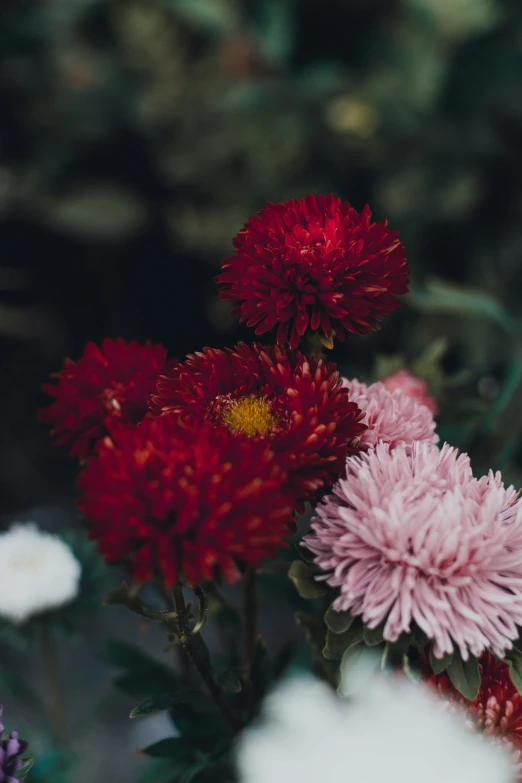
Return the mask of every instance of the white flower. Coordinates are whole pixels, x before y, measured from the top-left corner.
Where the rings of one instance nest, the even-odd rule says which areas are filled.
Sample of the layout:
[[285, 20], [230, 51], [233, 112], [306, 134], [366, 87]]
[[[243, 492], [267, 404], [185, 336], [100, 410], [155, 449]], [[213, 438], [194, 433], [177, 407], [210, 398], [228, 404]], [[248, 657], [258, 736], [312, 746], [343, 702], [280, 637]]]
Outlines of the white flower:
[[444, 703], [427, 691], [425, 687], [395, 678], [376, 675], [363, 691], [358, 690], [352, 700], [337, 698], [325, 684], [311, 679], [289, 681], [266, 700], [263, 724], [245, 732], [238, 749], [238, 765], [241, 783], [370, 783], [456, 783], [513, 783], [516, 778], [509, 754], [494, 746], [483, 736], [469, 731], [459, 720], [444, 709]]
[[34, 615], [59, 607], [73, 600], [78, 595], [81, 572], [81, 566], [71, 550], [60, 537], [40, 530], [34, 523], [14, 524], [9, 531], [0, 534], [0, 615], [14, 623], [21, 624]]

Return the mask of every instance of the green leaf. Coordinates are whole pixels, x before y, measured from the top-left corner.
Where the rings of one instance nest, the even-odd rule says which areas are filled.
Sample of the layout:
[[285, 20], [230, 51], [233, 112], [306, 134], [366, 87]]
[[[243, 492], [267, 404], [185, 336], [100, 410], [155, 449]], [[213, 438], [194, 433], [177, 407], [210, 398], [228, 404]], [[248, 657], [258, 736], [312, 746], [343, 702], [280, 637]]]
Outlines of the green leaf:
[[454, 654], [446, 654], [441, 658], [436, 658], [433, 651], [433, 646], [430, 646], [429, 659], [430, 666], [434, 674], [438, 675], [439, 674], [446, 670], [451, 663]]
[[160, 677], [156, 677], [151, 674], [144, 676], [134, 672], [129, 674], [119, 675], [113, 679], [114, 686], [123, 693], [135, 699], [141, 699], [152, 696], [158, 696], [164, 693], [166, 688], [170, 691], [177, 687], [172, 683], [168, 684]]
[[104, 599], [103, 604], [107, 606], [116, 605], [124, 605], [131, 611], [145, 618], [160, 622], [168, 622], [177, 618], [176, 613], [169, 610], [159, 610], [142, 599], [133, 587], [129, 587], [125, 581], [120, 586], [114, 590]]
[[208, 768], [210, 761], [207, 757], [205, 759], [198, 761], [187, 769], [185, 771], [179, 779], [179, 783], [191, 783], [199, 774], [201, 772]]
[[355, 665], [363, 653], [364, 649], [363, 645], [359, 643], [351, 646], [343, 653], [340, 666], [341, 676], [341, 682], [339, 688], [340, 692], [344, 695], [348, 695], [346, 685], [346, 681], [350, 671], [351, 667]]
[[419, 648], [424, 648], [427, 643], [428, 643], [429, 639], [426, 633], [415, 624], [411, 628], [411, 635], [413, 643]]
[[319, 582], [314, 579], [315, 575], [321, 573], [319, 567], [308, 565], [301, 560], [297, 560], [292, 563], [288, 572], [288, 576], [294, 583], [300, 596], [306, 599], [316, 599], [326, 594], [328, 589], [327, 585], [323, 582]]
[[148, 746], [140, 750], [140, 752], [154, 758], [168, 758], [178, 762], [182, 762], [192, 758], [197, 754], [200, 749], [200, 744], [195, 740], [190, 740], [184, 737], [172, 737], [163, 739]]
[[171, 694], [179, 688], [179, 679], [177, 674], [171, 669], [147, 655], [137, 647], [119, 640], [111, 639], [104, 642], [99, 655], [106, 662], [122, 668], [126, 671], [114, 679], [115, 685], [126, 694], [139, 698], [157, 696], [167, 693]]
[[365, 626], [363, 630], [363, 640], [367, 646], [375, 646], [381, 644], [384, 640], [383, 634], [384, 626], [382, 625], [374, 629], [370, 629]]
[[24, 783], [25, 779], [29, 772], [35, 764], [35, 759], [31, 757], [29, 758], [24, 758], [22, 766], [17, 770], [16, 774], [16, 778], [20, 783]]
[[363, 629], [359, 622], [351, 626], [347, 631], [341, 634], [335, 634], [328, 630], [326, 638], [326, 643], [323, 650], [324, 657], [329, 660], [337, 660], [341, 658], [346, 650], [359, 643], [363, 640]]
[[406, 651], [403, 656], [402, 663], [402, 667], [405, 674], [408, 679], [416, 684], [420, 681], [421, 677], [420, 671], [419, 671], [411, 666], [411, 661]]
[[488, 293], [461, 286], [445, 281], [433, 279], [427, 283], [424, 289], [415, 289], [411, 291], [407, 298], [410, 305], [421, 311], [462, 316], [473, 316], [487, 319], [509, 331], [513, 331], [517, 326], [515, 318], [506, 310], [502, 304]]
[[325, 644], [326, 638], [326, 630], [323, 618], [310, 612], [301, 612], [295, 613], [295, 618], [298, 625], [303, 628], [308, 642], [319, 656], [322, 656], [322, 650]]
[[324, 618], [326, 624], [329, 630], [336, 634], [341, 634], [347, 631], [351, 626], [355, 618], [350, 612], [339, 612], [334, 610], [332, 604], [326, 612]]
[[228, 725], [223, 719], [210, 697], [202, 693], [197, 696], [193, 696], [188, 700], [179, 700], [169, 713], [174, 724], [182, 736], [198, 742], [204, 750], [214, 747], [217, 739], [229, 737], [231, 730]]
[[132, 719], [142, 716], [152, 715], [167, 709], [172, 706], [172, 698], [170, 694], [159, 694], [156, 696], [150, 697], [137, 706], [132, 709], [129, 716]]
[[168, 709], [172, 709], [177, 705], [184, 703], [195, 705], [200, 704], [206, 706], [208, 702], [207, 696], [201, 692], [189, 687], [178, 690], [172, 693], [159, 693], [148, 698], [132, 710], [129, 717], [132, 719], [138, 717], [151, 715]]
[[450, 663], [447, 668], [448, 675], [456, 689], [468, 700], [473, 700], [478, 694], [480, 688], [481, 678], [478, 663], [476, 658], [472, 656], [466, 661], [462, 659], [459, 653], [455, 652]]
[[522, 652], [515, 648], [514, 648], [506, 653], [505, 659], [509, 665], [509, 671], [511, 680], [520, 695], [522, 692]]
[[105, 639], [99, 653], [99, 657], [105, 662], [112, 665], [127, 669], [138, 669], [154, 667], [160, 664], [151, 658], [138, 647], [122, 640], [114, 639]]
[[404, 654], [407, 653], [411, 645], [411, 635], [403, 633], [395, 642], [387, 642], [383, 655], [383, 661], [382, 668], [386, 667], [392, 669], [403, 665]]

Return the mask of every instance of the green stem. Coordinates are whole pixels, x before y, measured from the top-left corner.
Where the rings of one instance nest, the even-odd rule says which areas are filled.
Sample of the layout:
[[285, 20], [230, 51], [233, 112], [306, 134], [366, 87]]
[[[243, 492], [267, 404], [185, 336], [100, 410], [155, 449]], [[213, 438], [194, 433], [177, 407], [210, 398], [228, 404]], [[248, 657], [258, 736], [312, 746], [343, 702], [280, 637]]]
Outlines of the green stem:
[[67, 716], [65, 697], [61, 681], [58, 652], [55, 646], [50, 629], [43, 623], [41, 631], [41, 645], [42, 659], [45, 671], [50, 701], [49, 708], [51, 725], [54, 737], [58, 745], [64, 749], [68, 747]]
[[222, 690], [215, 681], [210, 667], [203, 655], [190, 628], [187, 611], [181, 586], [177, 585], [173, 588], [172, 595], [179, 628], [179, 640], [182, 647], [186, 652], [203, 680], [222, 715], [234, 733], [238, 733], [242, 727], [233, 713]]
[[[190, 661], [184, 648], [176, 644], [174, 648], [174, 661], [176, 668], [180, 670], [182, 679], [185, 683], [189, 683], [191, 674]], [[156, 584], [157, 591], [165, 602], [170, 613], [173, 607], [172, 602], [172, 598], [169, 591], [164, 586], [160, 579]], [[174, 634], [177, 635], [177, 628], [174, 623], [167, 622], [167, 627], [172, 627]]]
[[244, 576], [244, 622], [245, 644], [245, 656], [250, 669], [254, 655], [257, 631], [258, 613], [257, 588], [257, 574], [254, 568], [248, 567]]

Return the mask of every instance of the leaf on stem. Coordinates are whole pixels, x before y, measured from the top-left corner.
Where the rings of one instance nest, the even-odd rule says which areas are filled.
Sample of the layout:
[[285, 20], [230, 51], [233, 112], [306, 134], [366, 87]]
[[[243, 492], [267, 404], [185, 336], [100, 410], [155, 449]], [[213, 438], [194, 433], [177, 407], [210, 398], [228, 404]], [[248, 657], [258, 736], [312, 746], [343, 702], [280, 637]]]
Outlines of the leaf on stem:
[[505, 659], [509, 666], [509, 673], [512, 682], [519, 694], [522, 694], [522, 652], [515, 648], [512, 649], [505, 654]]
[[352, 624], [355, 618], [350, 612], [340, 612], [333, 609], [333, 605], [331, 605], [326, 612], [324, 618], [326, 624], [329, 630], [336, 634], [342, 634], [348, 630]]
[[430, 646], [429, 659], [430, 666], [434, 674], [438, 675], [447, 669], [451, 662], [454, 654], [446, 654], [441, 658], [435, 657], [433, 650], [433, 646]]
[[308, 565], [301, 560], [297, 560], [292, 563], [288, 572], [288, 576], [295, 585], [300, 596], [306, 599], [316, 599], [326, 594], [328, 589], [326, 583], [316, 581], [315, 576], [321, 572], [319, 568], [312, 565]]
[[326, 659], [331, 660], [336, 660], [341, 659], [345, 651], [355, 645], [360, 643], [363, 639], [363, 629], [362, 625], [359, 621], [352, 624], [348, 630], [341, 634], [336, 634], [329, 630], [327, 632], [326, 643], [323, 649], [323, 654]]
[[474, 656], [470, 656], [468, 660], [464, 661], [458, 652], [455, 652], [450, 663], [447, 668], [448, 674], [452, 683], [459, 692], [467, 699], [471, 701], [476, 698], [479, 692], [481, 681], [480, 671], [477, 660]]

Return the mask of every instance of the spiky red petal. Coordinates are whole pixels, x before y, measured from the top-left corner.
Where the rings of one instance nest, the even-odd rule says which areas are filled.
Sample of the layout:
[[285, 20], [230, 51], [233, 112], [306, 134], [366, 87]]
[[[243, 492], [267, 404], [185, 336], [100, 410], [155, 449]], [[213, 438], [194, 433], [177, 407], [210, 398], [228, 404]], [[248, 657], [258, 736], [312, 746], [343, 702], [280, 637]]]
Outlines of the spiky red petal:
[[360, 214], [348, 203], [332, 196], [310, 195], [278, 204], [271, 203], [248, 221], [234, 240], [235, 254], [225, 260], [216, 282], [222, 285], [221, 298], [240, 302], [234, 312], [260, 335], [276, 328], [276, 340], [280, 345], [288, 342], [291, 348], [296, 348], [306, 331], [321, 331], [328, 338], [334, 333], [342, 341], [347, 333], [366, 333], [375, 329], [378, 322], [398, 306], [396, 296], [407, 292], [409, 270], [406, 264], [405, 251], [397, 232], [389, 229], [386, 222], [371, 223], [371, 210], [366, 205]]
[[55, 400], [51, 405], [39, 411], [39, 419], [53, 426], [52, 433], [56, 445], [68, 445], [72, 456], [83, 458], [91, 455], [97, 442], [107, 434], [113, 420], [136, 423], [144, 417], [147, 411], [147, 399], [154, 390], [158, 375], [166, 370], [166, 349], [161, 345], [148, 341], [143, 345], [133, 341], [127, 342], [120, 337], [115, 340], [105, 339], [100, 347], [92, 342], [87, 343], [84, 353], [77, 361], [65, 360], [63, 369], [54, 375], [57, 381], [43, 386], [43, 390]]
[[98, 541], [99, 550], [108, 562], [128, 561], [135, 580], [144, 581], [159, 575], [167, 586], [183, 579], [193, 585], [220, 575], [226, 582], [233, 582], [239, 577], [238, 562], [257, 567], [264, 558], [272, 557], [284, 542], [295, 506], [295, 497], [288, 487], [286, 477], [266, 442], [235, 437], [226, 429], [216, 429], [207, 423], [183, 424], [170, 417], [163, 417], [157, 421], [147, 419], [138, 427], [121, 425], [98, 446], [98, 455], [89, 461], [78, 482], [85, 495], [78, 505], [91, 525], [91, 537]]
[[302, 501], [312, 499], [322, 490], [332, 485], [343, 471], [347, 454], [358, 450], [351, 444], [367, 428], [359, 421], [364, 415], [355, 403], [351, 403], [334, 364], [318, 361], [282, 347], [240, 344], [233, 349], [224, 350], [207, 348], [175, 366], [169, 375], [161, 377], [150, 403], [153, 417], [169, 414], [190, 419], [202, 418], [224, 428], [223, 412], [232, 401], [254, 395], [268, 399], [277, 422], [265, 435]]

